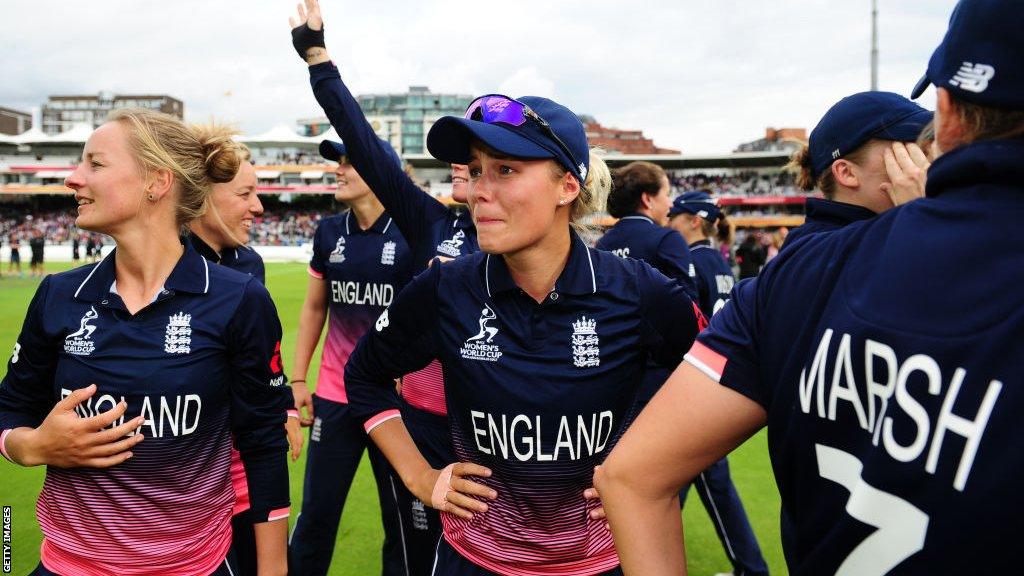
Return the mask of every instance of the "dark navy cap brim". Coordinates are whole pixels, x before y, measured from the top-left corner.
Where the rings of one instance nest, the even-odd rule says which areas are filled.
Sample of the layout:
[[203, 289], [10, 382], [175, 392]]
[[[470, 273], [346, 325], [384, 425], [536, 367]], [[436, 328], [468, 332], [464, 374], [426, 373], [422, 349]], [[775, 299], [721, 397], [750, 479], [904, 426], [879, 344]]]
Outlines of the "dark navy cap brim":
[[917, 140], [925, 126], [932, 121], [934, 116], [932, 112], [925, 110], [919, 110], [900, 119], [882, 128], [870, 135], [871, 138], [894, 141], [905, 142], [913, 142]]
[[328, 160], [337, 162], [343, 156], [347, 156], [347, 151], [344, 143], [327, 140], [323, 140], [319, 146], [319, 151], [322, 157]]
[[921, 96], [932, 82], [926, 73], [918, 82], [911, 93], [910, 99], [915, 100]]
[[476, 139], [496, 151], [514, 158], [535, 159], [556, 158], [557, 154], [509, 128], [500, 125], [450, 116], [446, 116], [438, 120], [429, 131], [427, 139], [427, 147], [432, 156], [441, 161], [449, 163], [467, 164], [470, 159], [470, 145]]

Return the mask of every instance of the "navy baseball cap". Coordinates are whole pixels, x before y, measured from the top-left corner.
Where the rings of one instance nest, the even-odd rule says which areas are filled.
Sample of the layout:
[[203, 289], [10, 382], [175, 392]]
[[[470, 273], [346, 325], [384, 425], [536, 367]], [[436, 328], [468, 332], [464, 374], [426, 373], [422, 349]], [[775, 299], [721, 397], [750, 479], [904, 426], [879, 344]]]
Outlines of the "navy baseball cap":
[[905, 142], [915, 142], [922, 130], [932, 119], [933, 114], [905, 97], [891, 92], [871, 91], [855, 94], [844, 98], [830, 108], [811, 132], [808, 144], [812, 166], [812, 177], [816, 179], [828, 169], [834, 161], [857, 149], [869, 140], [874, 139]]
[[931, 56], [925, 75], [914, 88], [911, 98], [917, 99], [930, 84], [949, 90], [956, 98], [982, 106], [1019, 110], [1024, 109], [1024, 6], [1019, 1], [997, 0], [961, 0], [954, 9], [946, 36]]
[[427, 136], [427, 148], [436, 159], [449, 163], [466, 164], [470, 161], [470, 144], [477, 139], [496, 151], [514, 158], [525, 159], [553, 159], [574, 175], [582, 185], [589, 170], [589, 147], [583, 123], [571, 110], [549, 99], [535, 96], [527, 96], [515, 99], [499, 95], [488, 95], [475, 100], [467, 110], [467, 117], [444, 116], [434, 123]]
[[[319, 151], [322, 157], [330, 161], [338, 162], [342, 156], [347, 156], [347, 149], [344, 143], [328, 140], [323, 140], [319, 146]], [[399, 167], [403, 167], [403, 163], [401, 159], [390, 143], [383, 139], [379, 139], [382, 145], [392, 159]]]
[[682, 213], [687, 213], [699, 216], [713, 223], [717, 221], [721, 216], [722, 212], [715, 199], [705, 192], [696, 191], [685, 193], [675, 198], [668, 214], [670, 218]]

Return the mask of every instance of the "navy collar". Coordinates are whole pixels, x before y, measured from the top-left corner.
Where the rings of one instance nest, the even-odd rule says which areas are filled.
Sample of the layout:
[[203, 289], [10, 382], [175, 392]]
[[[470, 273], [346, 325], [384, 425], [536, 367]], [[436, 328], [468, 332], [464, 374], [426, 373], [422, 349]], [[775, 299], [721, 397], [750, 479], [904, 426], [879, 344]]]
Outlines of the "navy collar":
[[656, 225], [653, 220], [649, 217], [638, 213], [632, 213], [627, 215], [620, 218], [619, 221], [628, 221], [632, 220], [639, 221], [645, 221], [652, 225]]
[[[185, 241], [184, 252], [164, 284], [164, 289], [168, 291], [180, 291], [198, 294], [206, 294], [209, 288], [209, 262], [193, 248], [190, 242]], [[88, 302], [98, 302], [106, 297], [115, 278], [116, 247], [98, 263], [79, 286], [74, 295], [76, 299]]]
[[221, 263], [223, 256], [206, 243], [202, 238], [193, 232], [189, 232], [189, 234], [184, 238], [182, 243], [191, 242], [192, 245], [196, 252], [208, 260], [215, 263]]
[[932, 197], [960, 188], [970, 188], [980, 185], [994, 185], [1011, 189], [1018, 192], [1023, 190], [1024, 174], [1024, 139], [1005, 139], [1003, 140], [985, 140], [961, 146], [940, 156], [930, 167], [927, 174], [926, 195]]
[[354, 221], [354, 217], [350, 208], [345, 214], [345, 230], [346, 236], [361, 233], [371, 233], [382, 234], [386, 233], [393, 221], [386, 211], [382, 213], [374, 223], [366, 230], [362, 230], [359, 226], [357, 220]]
[[[570, 252], [565, 267], [556, 281], [553, 291], [562, 293], [575, 295], [592, 294], [596, 293], [596, 278], [590, 250], [575, 231], [570, 230]], [[499, 293], [519, 289], [511, 276], [504, 259], [499, 255], [488, 254], [484, 261], [485, 287], [489, 296]]]
[[876, 213], [862, 206], [820, 198], [807, 198], [805, 206], [806, 222], [826, 222], [844, 226], [851, 223], [876, 217]]
[[711, 243], [710, 239], [705, 238], [705, 239], [694, 242], [689, 245], [690, 248], [698, 247], [700, 246], [711, 247]]

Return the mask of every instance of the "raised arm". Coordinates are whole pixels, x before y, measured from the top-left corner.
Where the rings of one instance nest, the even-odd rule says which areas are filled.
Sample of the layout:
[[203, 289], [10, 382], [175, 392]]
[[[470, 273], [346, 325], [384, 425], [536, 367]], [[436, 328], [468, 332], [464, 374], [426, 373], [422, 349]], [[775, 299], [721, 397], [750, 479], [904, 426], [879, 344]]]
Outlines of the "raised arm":
[[448, 209], [437, 200], [419, 188], [395, 161], [386, 144], [379, 139], [355, 99], [342, 81], [337, 68], [330, 60], [323, 38], [323, 21], [317, 0], [305, 0], [305, 7], [299, 6], [298, 19], [291, 19], [293, 43], [302, 58], [309, 64], [310, 80], [315, 97], [346, 146], [349, 161], [381, 202], [415, 253], [434, 248], [431, 244], [435, 239], [428, 236], [430, 222], [446, 218]]

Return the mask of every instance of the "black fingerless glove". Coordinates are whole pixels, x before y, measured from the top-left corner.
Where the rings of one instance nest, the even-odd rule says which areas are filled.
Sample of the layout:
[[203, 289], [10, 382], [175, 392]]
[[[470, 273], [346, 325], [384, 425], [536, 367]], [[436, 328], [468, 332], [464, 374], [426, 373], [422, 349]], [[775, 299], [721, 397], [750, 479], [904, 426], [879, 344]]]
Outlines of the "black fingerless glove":
[[293, 45], [302, 60], [306, 61], [306, 53], [309, 48], [318, 47], [326, 48], [324, 37], [324, 29], [316, 30], [311, 29], [305, 23], [300, 26], [293, 28], [291, 32]]

